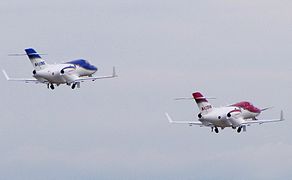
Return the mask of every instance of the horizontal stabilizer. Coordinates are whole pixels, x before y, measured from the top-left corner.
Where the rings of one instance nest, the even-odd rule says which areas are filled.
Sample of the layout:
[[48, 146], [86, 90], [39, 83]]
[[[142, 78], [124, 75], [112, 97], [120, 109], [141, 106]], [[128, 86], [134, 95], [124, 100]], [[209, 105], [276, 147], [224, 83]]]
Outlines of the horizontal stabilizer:
[[[13, 54], [8, 54], [8, 56], [27, 56], [27, 54], [21, 53], [17, 53]], [[38, 55], [49, 55], [47, 54], [42, 54], [38, 53]]]
[[[192, 97], [180, 97], [178, 98], [174, 98], [174, 100], [194, 100], [194, 98]], [[205, 100], [206, 99], [215, 99], [217, 98], [211, 97], [204, 97]], [[199, 97], [199, 98], [196, 99], [203, 99], [204, 98]]]

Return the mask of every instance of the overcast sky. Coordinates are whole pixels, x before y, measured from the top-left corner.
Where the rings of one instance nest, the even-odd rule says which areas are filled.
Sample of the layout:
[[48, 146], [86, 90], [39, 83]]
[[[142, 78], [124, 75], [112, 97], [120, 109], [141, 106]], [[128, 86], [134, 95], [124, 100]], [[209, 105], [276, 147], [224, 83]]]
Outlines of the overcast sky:
[[[118, 78], [80, 84], [82, 88], [73, 90], [66, 86], [60, 86], [53, 91], [46, 89], [45, 85], [26, 84], [6, 81], [4, 76], [0, 77], [1, 85], [0, 142], [0, 179], [14, 180], [47, 179], [164, 179], [168, 180], [181, 179], [288, 179], [292, 177], [291, 103], [292, 95], [292, 2], [287, 0], [240, 0], [236, 1], [220, 0], [171, 0], [167, 1], [157, 0], [102, 0], [42, 1], [30, 0], [24, 1], [10, 0], [0, 2], [1, 41], [0, 46], [1, 67], [14, 77], [31, 77], [33, 69], [27, 57], [7, 57], [8, 53], [22, 53], [24, 48], [33, 47], [39, 52], [49, 54], [43, 57], [48, 63], [63, 62], [79, 58], [87, 59], [100, 69], [95, 75], [110, 75], [112, 66], [116, 66]], [[173, 101], [174, 97], [189, 97], [193, 91], [200, 91], [206, 96], [218, 98], [211, 101], [216, 107], [248, 99], [260, 108], [273, 106], [274, 108], [263, 113], [259, 118], [279, 118], [280, 109], [284, 110], [286, 121], [279, 123], [250, 126], [246, 133], [237, 134], [233, 129], [226, 129], [217, 134], [211, 133], [209, 128], [191, 127], [184, 125], [170, 125], [163, 113], [168, 112], [177, 120], [196, 120], [198, 112], [196, 104], [192, 101], [181, 102]]]

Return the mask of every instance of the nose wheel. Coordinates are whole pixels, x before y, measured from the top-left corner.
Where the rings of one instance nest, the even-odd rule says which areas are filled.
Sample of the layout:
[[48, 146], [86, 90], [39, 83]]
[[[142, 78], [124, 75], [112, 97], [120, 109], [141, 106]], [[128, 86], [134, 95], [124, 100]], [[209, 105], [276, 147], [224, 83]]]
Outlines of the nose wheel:
[[54, 90], [54, 88], [55, 88], [53, 84], [47, 84], [47, 88], [50, 89]]
[[240, 133], [242, 129], [242, 127], [238, 127], [237, 132]]
[[212, 132], [215, 131], [215, 133], [219, 133], [219, 131], [217, 127], [211, 127], [211, 130]]
[[215, 127], [214, 131], [215, 129], [215, 133], [219, 133], [219, 131], [217, 127]]
[[78, 83], [73, 83], [71, 87], [72, 89], [76, 89], [75, 88], [77, 84]]
[[76, 82], [72, 84], [71, 88], [74, 89], [77, 87], [78, 88], [80, 88], [80, 82]]

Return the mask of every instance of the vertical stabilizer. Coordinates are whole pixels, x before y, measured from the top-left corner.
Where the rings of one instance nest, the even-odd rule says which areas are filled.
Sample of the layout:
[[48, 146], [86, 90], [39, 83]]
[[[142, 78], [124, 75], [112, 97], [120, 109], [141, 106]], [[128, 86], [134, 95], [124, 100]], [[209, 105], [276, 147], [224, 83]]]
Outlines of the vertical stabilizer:
[[32, 48], [28, 48], [26, 49], [25, 50], [25, 51], [33, 66], [36, 71], [46, 68], [47, 66], [46, 62], [43, 60], [39, 54], [40, 53], [38, 53]]
[[212, 106], [203, 95], [199, 92], [196, 92], [192, 94], [194, 99], [195, 99], [196, 103], [197, 103], [198, 107], [199, 108], [201, 112], [208, 112], [212, 111]]

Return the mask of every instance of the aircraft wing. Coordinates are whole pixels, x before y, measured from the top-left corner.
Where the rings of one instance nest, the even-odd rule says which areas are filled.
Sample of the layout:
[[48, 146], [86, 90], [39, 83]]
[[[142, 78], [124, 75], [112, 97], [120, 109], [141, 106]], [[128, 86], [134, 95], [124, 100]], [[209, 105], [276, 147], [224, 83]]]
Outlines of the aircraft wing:
[[113, 78], [117, 77], [116, 70], [115, 72], [115, 67], [113, 67], [113, 70], [112, 75], [108, 76], [103, 76], [95, 77], [91, 77], [79, 78], [73, 81], [75, 82], [79, 82], [90, 81], [94, 81], [100, 79]]
[[10, 78], [6, 72], [5, 70], [2, 70], [3, 73], [6, 79], [6, 80], [11, 81], [15, 81], [29, 83], [43, 83], [34, 78]]
[[202, 122], [196, 121], [173, 121], [171, 117], [170, 117], [168, 113], [165, 113], [166, 116], [169, 122], [169, 123], [178, 124], [185, 124], [194, 125], [204, 126], [206, 125], [202, 124]]
[[249, 120], [244, 122], [243, 124], [247, 125], [256, 124], [262, 124], [266, 123], [275, 122], [283, 121], [284, 119], [283, 111], [281, 111], [280, 116], [280, 118], [278, 119], [262, 120]]

